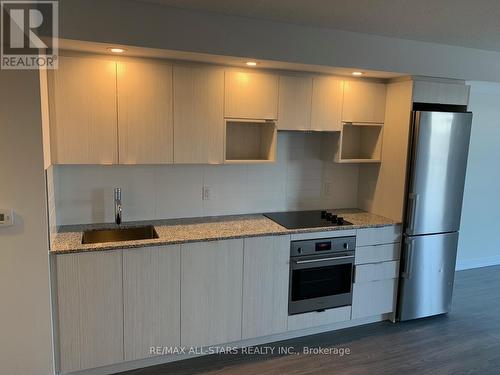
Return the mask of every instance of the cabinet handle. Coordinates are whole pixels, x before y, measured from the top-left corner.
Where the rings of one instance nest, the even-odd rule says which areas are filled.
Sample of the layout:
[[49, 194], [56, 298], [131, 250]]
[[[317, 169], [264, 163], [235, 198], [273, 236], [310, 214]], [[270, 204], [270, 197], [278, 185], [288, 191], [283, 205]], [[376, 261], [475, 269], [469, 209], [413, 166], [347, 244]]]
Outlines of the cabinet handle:
[[339, 256], [341, 257], [336, 257], [326, 258], [316, 259], [300, 261], [295, 261], [296, 264], [303, 264], [320, 262], [324, 261], [335, 260], [345, 259], [354, 258], [354, 256]]
[[413, 232], [414, 225], [414, 221], [415, 213], [417, 208], [418, 200], [418, 194], [414, 193], [410, 193], [409, 195], [410, 205], [408, 215], [408, 220], [409, 224], [408, 227], [411, 232]]
[[408, 279], [412, 278], [411, 277], [412, 264], [413, 244], [413, 240], [409, 239], [406, 239], [407, 247], [405, 255], [404, 265], [404, 269], [402, 273], [402, 277]]

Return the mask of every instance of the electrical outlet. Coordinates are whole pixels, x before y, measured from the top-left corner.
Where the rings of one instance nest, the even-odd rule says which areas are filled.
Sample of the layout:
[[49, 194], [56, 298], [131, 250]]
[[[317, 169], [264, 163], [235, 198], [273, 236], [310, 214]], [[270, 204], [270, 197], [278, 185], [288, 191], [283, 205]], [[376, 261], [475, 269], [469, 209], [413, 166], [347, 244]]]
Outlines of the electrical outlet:
[[11, 226], [14, 224], [14, 214], [12, 209], [0, 209], [0, 227], [4, 227]]
[[202, 200], [210, 200], [211, 196], [211, 190], [209, 186], [203, 186], [202, 191]]
[[323, 189], [324, 195], [330, 195], [332, 187], [332, 183], [328, 182], [325, 182], [323, 186]]

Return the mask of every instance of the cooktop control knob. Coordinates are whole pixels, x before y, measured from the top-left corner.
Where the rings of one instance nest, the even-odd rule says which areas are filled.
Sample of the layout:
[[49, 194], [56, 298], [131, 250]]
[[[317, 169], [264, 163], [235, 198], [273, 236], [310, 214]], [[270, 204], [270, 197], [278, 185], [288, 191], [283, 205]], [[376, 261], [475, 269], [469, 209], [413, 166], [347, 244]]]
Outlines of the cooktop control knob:
[[337, 217], [337, 220], [336, 221], [338, 225], [343, 225], [344, 223], [344, 218], [342, 217]]

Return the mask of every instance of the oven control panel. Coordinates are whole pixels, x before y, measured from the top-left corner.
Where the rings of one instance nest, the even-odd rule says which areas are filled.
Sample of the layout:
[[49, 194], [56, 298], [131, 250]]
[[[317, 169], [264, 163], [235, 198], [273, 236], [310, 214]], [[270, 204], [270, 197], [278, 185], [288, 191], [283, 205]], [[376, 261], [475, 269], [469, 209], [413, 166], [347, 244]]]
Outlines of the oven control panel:
[[340, 237], [311, 240], [291, 241], [291, 247], [290, 254], [292, 257], [297, 256], [340, 252], [354, 251], [356, 246], [356, 236], [349, 236], [347, 237]]

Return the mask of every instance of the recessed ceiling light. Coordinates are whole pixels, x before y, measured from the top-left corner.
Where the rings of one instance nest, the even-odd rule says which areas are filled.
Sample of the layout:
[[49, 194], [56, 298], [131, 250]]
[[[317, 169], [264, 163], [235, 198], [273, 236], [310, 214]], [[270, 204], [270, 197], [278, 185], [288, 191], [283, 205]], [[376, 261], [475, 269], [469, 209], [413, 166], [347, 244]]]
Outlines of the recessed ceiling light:
[[114, 48], [108, 48], [109, 51], [113, 53], [122, 53], [126, 51], [126, 50], [122, 48], [118, 48], [112, 47]]
[[352, 72], [353, 77], [354, 76], [358, 76], [358, 77], [363, 75], [364, 73], [359, 71], [356, 71]]
[[257, 62], [253, 61], [248, 61], [247, 60], [246, 65], [249, 66], [255, 67], [257, 64]]

